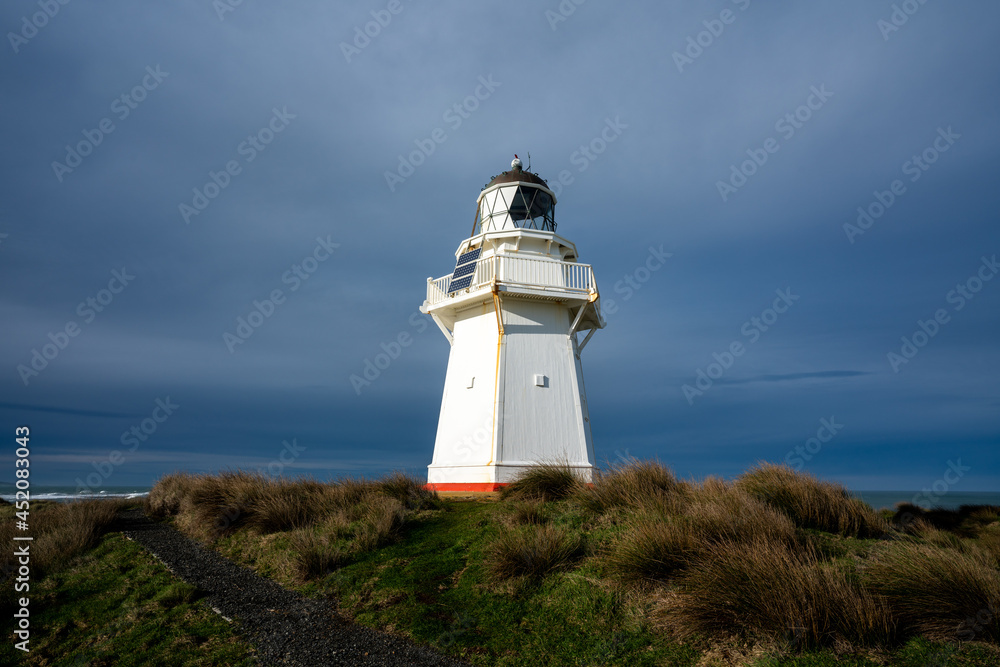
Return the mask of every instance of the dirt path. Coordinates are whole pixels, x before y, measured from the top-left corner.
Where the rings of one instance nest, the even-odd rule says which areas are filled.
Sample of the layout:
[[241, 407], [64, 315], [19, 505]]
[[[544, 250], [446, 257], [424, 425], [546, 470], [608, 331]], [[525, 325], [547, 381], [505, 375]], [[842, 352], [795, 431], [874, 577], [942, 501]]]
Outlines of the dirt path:
[[458, 666], [467, 664], [441, 655], [428, 648], [417, 646], [404, 639], [359, 626], [340, 617], [332, 604], [327, 601], [308, 599], [252, 572], [184, 536], [170, 526], [152, 521], [139, 510], [127, 510], [120, 516], [120, 529], [124, 535], [140, 544], [162, 561], [176, 576], [206, 593], [209, 604], [226, 617], [235, 621], [258, 651], [259, 658], [264, 665], [300, 665], [314, 667], [323, 665]]

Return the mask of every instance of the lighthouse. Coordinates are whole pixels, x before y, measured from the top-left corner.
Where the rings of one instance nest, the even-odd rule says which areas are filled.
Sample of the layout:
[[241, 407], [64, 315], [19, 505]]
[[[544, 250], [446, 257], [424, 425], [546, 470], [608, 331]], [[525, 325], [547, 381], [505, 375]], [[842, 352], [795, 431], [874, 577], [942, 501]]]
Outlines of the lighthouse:
[[590, 482], [595, 459], [580, 355], [595, 332], [606, 325], [600, 311], [600, 298], [591, 265], [579, 263], [576, 245], [556, 233], [555, 211], [556, 197], [543, 178], [525, 169], [516, 155], [510, 169], [494, 177], [479, 194], [471, 236], [458, 245], [454, 270], [441, 278], [428, 278], [426, 299], [419, 310], [431, 316], [451, 346], [432, 461], [428, 468], [428, 487], [439, 491], [494, 491], [536, 466], [550, 464], [568, 467], [581, 481]]

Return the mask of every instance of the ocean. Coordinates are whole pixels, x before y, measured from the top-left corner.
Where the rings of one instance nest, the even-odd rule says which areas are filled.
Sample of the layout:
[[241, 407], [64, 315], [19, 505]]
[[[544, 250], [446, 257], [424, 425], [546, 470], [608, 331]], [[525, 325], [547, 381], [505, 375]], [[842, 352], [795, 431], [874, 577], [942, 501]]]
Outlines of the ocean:
[[[136, 498], [143, 497], [150, 492], [150, 486], [110, 486], [98, 491], [81, 493], [77, 493], [77, 487], [71, 486], [30, 485], [30, 500], [43, 500], [66, 501], [78, 499], [107, 498]], [[11, 502], [15, 501], [15, 491], [12, 484], [4, 484], [0, 498]]]
[[[852, 494], [876, 508], [894, 508], [897, 503], [910, 502], [925, 508], [938, 507], [945, 509], [956, 509], [962, 505], [993, 505], [1000, 506], [1000, 492], [957, 492], [951, 491], [941, 496], [933, 496], [929, 498], [920, 491], [851, 491]], [[107, 498], [142, 498], [150, 492], [150, 486], [110, 486], [98, 492], [78, 493], [75, 486], [56, 486], [32, 485], [31, 490], [31, 500], [45, 500], [66, 501], [76, 499]], [[4, 500], [11, 501], [15, 499], [12, 485], [5, 484], [0, 495]]]
[[991, 505], [1000, 506], [1000, 493], [994, 492], [962, 492], [950, 491], [940, 496], [932, 494], [926, 495], [920, 491], [851, 491], [852, 495], [861, 499], [876, 509], [885, 508], [893, 509], [897, 503], [906, 502], [928, 509], [934, 507], [954, 510], [963, 505]]

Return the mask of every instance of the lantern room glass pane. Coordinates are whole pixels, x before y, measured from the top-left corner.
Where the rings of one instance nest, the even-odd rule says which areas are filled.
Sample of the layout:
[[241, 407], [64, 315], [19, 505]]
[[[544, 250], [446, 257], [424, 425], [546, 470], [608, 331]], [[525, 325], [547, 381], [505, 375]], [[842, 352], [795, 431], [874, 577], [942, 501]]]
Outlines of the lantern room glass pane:
[[513, 228], [524, 228], [555, 231], [556, 225], [554, 219], [554, 202], [552, 196], [543, 190], [524, 184], [512, 184], [503, 186], [485, 194], [480, 201], [479, 213], [480, 231], [494, 231]]

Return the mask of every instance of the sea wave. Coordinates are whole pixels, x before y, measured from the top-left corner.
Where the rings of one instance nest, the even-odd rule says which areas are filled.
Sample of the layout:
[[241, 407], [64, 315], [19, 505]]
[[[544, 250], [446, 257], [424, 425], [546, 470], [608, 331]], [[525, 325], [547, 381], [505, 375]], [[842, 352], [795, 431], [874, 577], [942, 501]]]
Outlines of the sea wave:
[[[104, 499], [118, 499], [122, 498], [126, 499], [141, 498], [148, 496], [148, 492], [126, 492], [122, 493], [108, 492], [100, 491], [102, 492], [83, 492], [79, 493], [55, 492], [40, 493], [31, 495], [30, 501], [47, 500], [65, 502], [79, 500]], [[0, 494], [0, 498], [9, 502], [15, 502], [15, 494]]]

